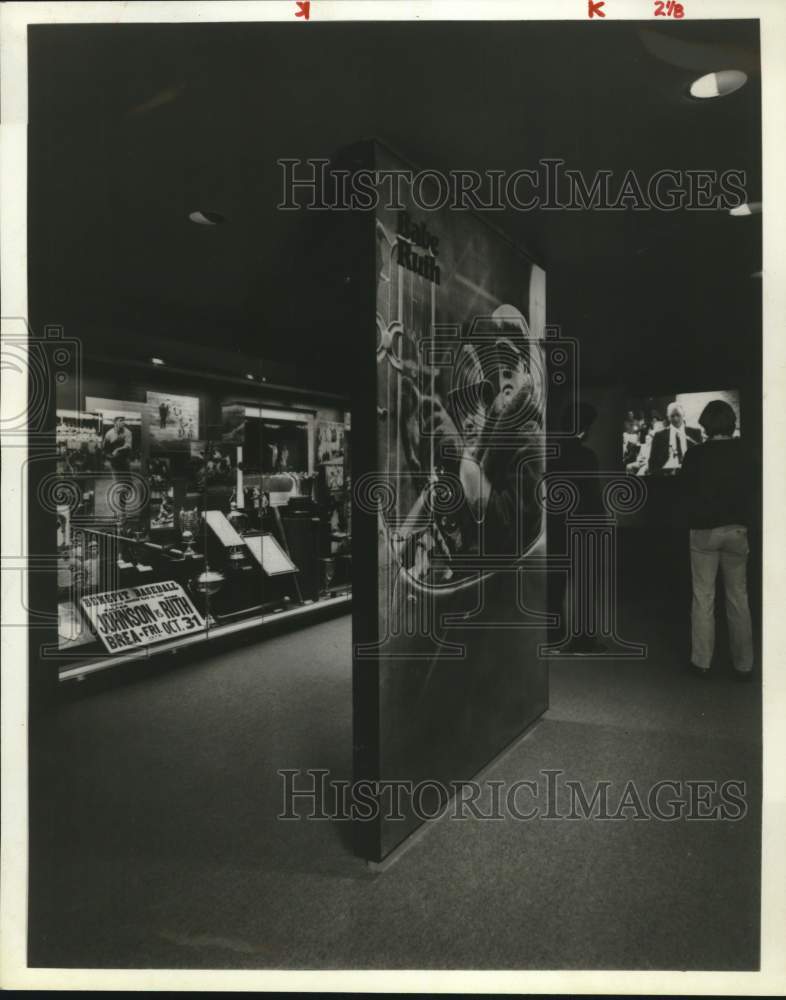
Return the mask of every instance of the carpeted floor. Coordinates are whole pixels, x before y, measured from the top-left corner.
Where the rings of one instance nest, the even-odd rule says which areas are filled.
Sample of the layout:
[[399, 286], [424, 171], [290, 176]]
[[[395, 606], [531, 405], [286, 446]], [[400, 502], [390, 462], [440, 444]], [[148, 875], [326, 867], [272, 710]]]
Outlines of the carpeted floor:
[[617, 790], [630, 778], [644, 789], [663, 779], [745, 779], [749, 812], [740, 822], [627, 820], [438, 821], [385, 872], [372, 872], [351, 853], [346, 823], [276, 821], [283, 795], [277, 768], [329, 768], [336, 778], [350, 778], [351, 750], [350, 618], [339, 618], [149, 676], [143, 681], [91, 691], [58, 706], [36, 757], [31, 807], [30, 962], [42, 966], [214, 968], [534, 968], [753, 969], [759, 964], [760, 686], [734, 684], [723, 664], [708, 681], [685, 676], [674, 656], [675, 640], [644, 615], [629, 637], [651, 643], [645, 662], [559, 661], [552, 666], [551, 709], [531, 731], [492, 767], [486, 778], [515, 781], [552, 767], [577, 780], [609, 780]]

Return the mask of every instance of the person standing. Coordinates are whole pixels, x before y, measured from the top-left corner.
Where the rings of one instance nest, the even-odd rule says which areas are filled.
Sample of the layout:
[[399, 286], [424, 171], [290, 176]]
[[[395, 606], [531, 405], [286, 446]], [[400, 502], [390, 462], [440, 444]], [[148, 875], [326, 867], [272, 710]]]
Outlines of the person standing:
[[692, 585], [691, 642], [690, 668], [705, 677], [711, 666], [715, 641], [715, 619], [714, 606], [717, 574], [720, 567], [723, 579], [732, 659], [738, 680], [751, 680], [753, 661], [752, 625], [747, 590], [748, 531], [752, 513], [751, 495], [754, 487], [752, 462], [743, 442], [735, 437], [736, 415], [731, 406], [722, 400], [713, 400], [703, 409], [699, 422], [707, 436], [706, 442], [689, 450], [684, 457], [680, 478], [680, 490], [689, 525]]
[[[548, 574], [548, 610], [560, 623], [550, 630], [555, 644], [551, 652], [600, 656], [607, 650], [597, 634], [597, 597], [589, 580], [573, 567], [568, 574], [553, 571]], [[562, 413], [560, 423], [562, 432], [569, 432], [576, 420], [575, 434], [560, 441], [559, 455], [551, 461], [549, 473], [570, 484], [578, 500], [573, 515], [601, 517], [604, 513], [600, 484], [601, 478], [597, 456], [586, 440], [597, 417], [596, 408], [587, 402], [580, 402], [574, 415], [573, 406], [567, 406]], [[549, 513], [547, 527], [551, 547], [557, 539], [567, 541], [567, 522], [564, 513]]]

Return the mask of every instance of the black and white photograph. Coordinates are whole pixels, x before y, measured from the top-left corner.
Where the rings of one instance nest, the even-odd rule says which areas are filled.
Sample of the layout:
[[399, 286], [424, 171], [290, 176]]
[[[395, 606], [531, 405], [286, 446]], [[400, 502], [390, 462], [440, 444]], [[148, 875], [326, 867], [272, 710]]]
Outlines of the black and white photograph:
[[145, 989], [778, 995], [786, 990], [783, 630], [785, 279], [786, 4], [771, 0], [565, 0], [476, 4], [278, 0], [268, 3], [8, 3], [0, 13], [2, 47], [3, 519], [2, 986], [23, 989]]
[[140, 465], [142, 427], [142, 405], [123, 401], [87, 397], [85, 406], [92, 412], [98, 413], [102, 419], [102, 447], [105, 469], [117, 471], [139, 471]]
[[622, 458], [626, 471], [638, 476], [647, 475], [674, 475], [681, 470], [683, 459], [688, 449], [707, 440], [708, 435], [702, 424], [701, 417], [705, 407], [714, 400], [728, 404], [734, 415], [734, 427], [731, 437], [741, 437], [741, 423], [739, 393], [735, 390], [712, 390], [700, 392], [672, 394], [631, 400], [631, 408], [625, 411], [622, 440]]
[[199, 398], [180, 396], [172, 394], [148, 391], [144, 414], [144, 419], [151, 452], [187, 447], [189, 442], [199, 437]]
[[344, 442], [345, 430], [343, 422], [331, 421], [320, 421], [317, 428], [317, 462], [323, 463], [343, 460], [344, 452]]

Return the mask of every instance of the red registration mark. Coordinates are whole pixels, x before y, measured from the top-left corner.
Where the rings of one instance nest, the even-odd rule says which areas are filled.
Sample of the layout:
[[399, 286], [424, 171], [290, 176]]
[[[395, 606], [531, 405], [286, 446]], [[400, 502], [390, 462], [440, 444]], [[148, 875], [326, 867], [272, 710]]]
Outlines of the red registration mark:
[[681, 20], [685, 15], [684, 5], [676, 0], [655, 0], [655, 5], [654, 16], [669, 17]]

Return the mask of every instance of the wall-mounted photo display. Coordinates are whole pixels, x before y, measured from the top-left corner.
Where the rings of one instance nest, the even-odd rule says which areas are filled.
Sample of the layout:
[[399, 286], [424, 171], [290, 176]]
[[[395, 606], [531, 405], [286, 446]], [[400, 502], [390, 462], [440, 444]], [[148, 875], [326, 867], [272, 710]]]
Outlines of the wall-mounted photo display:
[[288, 420], [275, 420], [264, 417], [260, 422], [261, 444], [261, 472], [266, 473], [305, 473], [309, 472], [308, 449], [308, 423]]
[[237, 478], [236, 470], [237, 464], [237, 445], [220, 441], [218, 442], [207, 442], [204, 453], [204, 481], [206, 486], [215, 486], [220, 485], [235, 486]]
[[198, 493], [204, 490], [206, 483], [206, 454], [208, 445], [206, 441], [198, 440], [189, 442], [189, 453], [186, 466], [186, 489], [188, 493]]
[[177, 449], [187, 450], [189, 442], [199, 438], [199, 401], [197, 397], [192, 397], [148, 391], [144, 414], [144, 423], [150, 444], [151, 453]]
[[101, 415], [94, 413], [57, 409], [56, 414], [56, 427], [55, 434], [57, 453], [57, 470], [60, 475], [103, 471], [103, 456], [101, 436]]
[[240, 404], [227, 404], [222, 406], [222, 421], [221, 440], [238, 444], [243, 444], [245, 440], [246, 418], [246, 407]]
[[345, 424], [332, 421], [319, 421], [317, 425], [317, 455], [316, 459], [318, 463], [332, 462], [343, 460], [344, 450]]
[[164, 455], [156, 455], [149, 458], [147, 464], [148, 479], [152, 492], [164, 491], [172, 481], [172, 474], [171, 457]]
[[623, 421], [621, 447], [623, 465], [626, 472], [636, 476], [675, 476], [680, 470], [687, 450], [702, 442], [705, 436], [699, 421], [705, 406], [714, 399], [728, 403], [734, 411], [736, 422], [734, 436], [740, 436], [740, 400], [738, 390], [714, 390], [629, 398]]
[[332, 493], [342, 491], [344, 484], [344, 471], [342, 462], [322, 465], [325, 477], [325, 485], [327, 490]]
[[86, 409], [92, 413], [97, 413], [101, 418], [101, 427], [100, 432], [104, 471], [139, 471], [141, 464], [142, 413], [144, 404], [139, 403], [88, 396], [85, 402]]
[[149, 527], [152, 533], [159, 529], [172, 529], [175, 525], [176, 512], [175, 505], [175, 491], [173, 485], [168, 485], [161, 493], [151, 498]]

